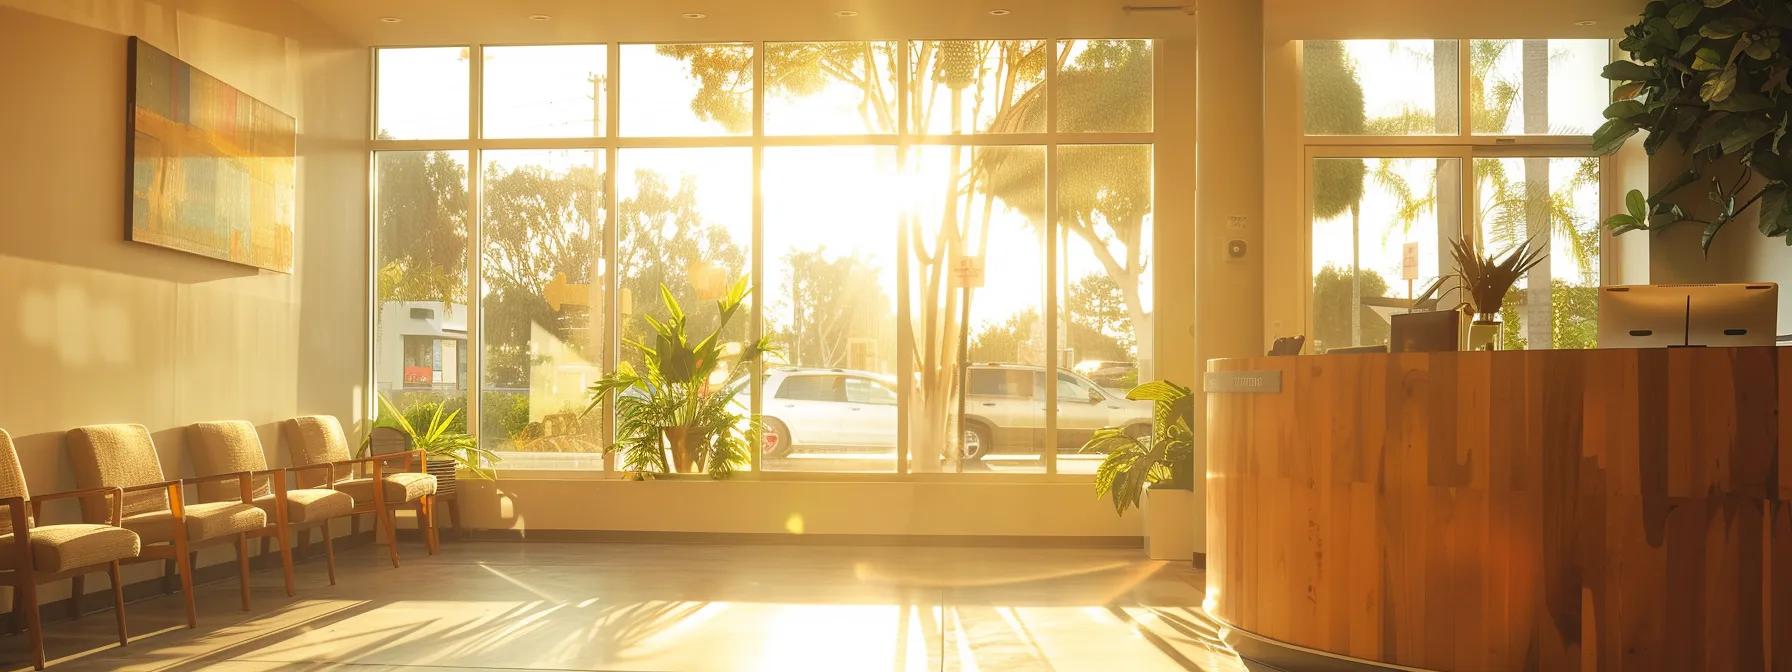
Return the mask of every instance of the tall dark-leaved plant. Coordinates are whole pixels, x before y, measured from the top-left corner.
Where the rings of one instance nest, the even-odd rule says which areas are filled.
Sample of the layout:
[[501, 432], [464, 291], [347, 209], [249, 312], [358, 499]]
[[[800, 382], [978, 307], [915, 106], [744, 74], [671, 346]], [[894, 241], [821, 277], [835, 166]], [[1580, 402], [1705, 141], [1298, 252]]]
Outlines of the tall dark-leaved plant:
[[[1792, 246], [1792, 186], [1792, 137], [1787, 124], [1792, 115], [1792, 86], [1788, 82], [1792, 59], [1787, 50], [1787, 31], [1792, 30], [1792, 2], [1781, 0], [1655, 0], [1646, 4], [1638, 22], [1626, 28], [1620, 46], [1631, 58], [1606, 65], [1602, 76], [1619, 83], [1604, 114], [1607, 120], [1593, 137], [1596, 152], [1615, 152], [1632, 135], [1646, 130], [1645, 150], [1652, 156], [1672, 138], [1689, 157], [1690, 166], [1647, 196], [1637, 189], [1627, 193], [1626, 212], [1608, 218], [1604, 224], [1616, 233], [1690, 223], [1703, 226], [1701, 246], [1708, 251], [1714, 237], [1729, 223], [1758, 203], [1759, 231], [1769, 237], [1785, 237]], [[1703, 179], [1712, 214], [1693, 215], [1680, 189]]]

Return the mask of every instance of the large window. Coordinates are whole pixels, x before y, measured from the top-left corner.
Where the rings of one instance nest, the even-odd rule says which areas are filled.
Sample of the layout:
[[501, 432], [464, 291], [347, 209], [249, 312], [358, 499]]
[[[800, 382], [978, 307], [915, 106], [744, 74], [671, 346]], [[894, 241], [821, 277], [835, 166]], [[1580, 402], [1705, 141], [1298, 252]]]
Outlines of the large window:
[[[1590, 155], [1590, 138], [1609, 96], [1598, 70], [1609, 58], [1610, 44], [1603, 40], [1352, 40], [1302, 43], [1305, 139], [1304, 184], [1309, 226], [1309, 331], [1319, 349], [1387, 343], [1391, 315], [1411, 309], [1415, 294], [1454, 270], [1450, 244], [1461, 239], [1476, 244], [1483, 254], [1499, 254], [1528, 240], [1547, 245], [1547, 259], [1519, 283], [1505, 304], [1503, 348], [1593, 348], [1596, 288], [1601, 281], [1600, 159]], [[1452, 292], [1443, 299], [1447, 307], [1459, 300]]]
[[601, 450], [614, 427], [603, 413], [588, 413], [587, 386], [634, 355], [619, 344], [645, 336], [649, 319], [663, 319], [662, 285], [704, 332], [715, 301], [735, 279], [748, 278], [754, 291], [724, 338], [734, 342], [769, 336], [779, 349], [743, 386], [740, 400], [766, 427], [748, 470], [762, 472], [1091, 474], [1101, 457], [1077, 449], [1100, 426], [1149, 424], [1149, 406], [1124, 400], [1125, 389], [1152, 376], [1153, 42], [1083, 39], [416, 47], [377, 50], [374, 387], [405, 410], [449, 403], [507, 469], [614, 469]]

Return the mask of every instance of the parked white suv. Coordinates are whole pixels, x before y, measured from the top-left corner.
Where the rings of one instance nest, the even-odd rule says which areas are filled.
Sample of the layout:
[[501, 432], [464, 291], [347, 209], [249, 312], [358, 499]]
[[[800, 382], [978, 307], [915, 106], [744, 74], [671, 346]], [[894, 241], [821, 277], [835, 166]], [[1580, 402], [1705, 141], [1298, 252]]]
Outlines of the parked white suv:
[[[1045, 442], [1045, 367], [1011, 364], [973, 364], [968, 371], [965, 423], [964, 457], [977, 459], [992, 452], [1038, 452]], [[1079, 449], [1097, 429], [1110, 426], [1121, 426], [1134, 436], [1149, 435], [1153, 408], [1150, 402], [1134, 401], [1101, 387], [1083, 376], [1061, 368], [1057, 373], [1058, 451], [1073, 452]]]
[[[763, 416], [766, 428], [762, 450], [766, 458], [786, 457], [795, 449], [852, 450], [861, 449], [893, 450], [895, 445], [897, 395], [892, 377], [858, 370], [783, 367], [767, 371], [764, 389]], [[1038, 452], [1045, 441], [1044, 367], [1008, 364], [973, 364], [968, 370], [964, 447], [966, 458], [977, 459], [991, 452]], [[1151, 403], [1127, 400], [1070, 371], [1058, 371], [1058, 451], [1076, 451], [1100, 427], [1121, 426], [1138, 436], [1150, 432]]]

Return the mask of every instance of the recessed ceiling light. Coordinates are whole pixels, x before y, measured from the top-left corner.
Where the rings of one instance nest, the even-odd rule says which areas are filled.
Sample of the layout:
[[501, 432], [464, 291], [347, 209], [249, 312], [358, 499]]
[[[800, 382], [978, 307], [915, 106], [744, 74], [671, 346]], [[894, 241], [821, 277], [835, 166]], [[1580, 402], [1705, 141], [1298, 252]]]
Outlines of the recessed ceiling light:
[[1598, 21], [1592, 20], [1583, 20], [1579, 21], [1576, 21], [1574, 25], [1584, 27], [1588, 27], [1596, 25]]
[[401, 22], [403, 18], [391, 16], [387, 16], [385, 17], [380, 17], [378, 21], [385, 23], [392, 24]]
[[551, 20], [552, 18], [551, 16], [543, 14], [535, 14], [528, 17], [531, 21], [544, 22]]
[[682, 14], [682, 18], [695, 20], [708, 18], [706, 14], [697, 12], [690, 12]]
[[992, 16], [1006, 16], [1011, 14], [1011, 11], [1007, 9], [993, 9], [988, 11], [988, 14]]
[[859, 12], [852, 10], [842, 9], [844, 10], [839, 10], [834, 13], [835, 16], [844, 18], [849, 17], [854, 17], [859, 15]]

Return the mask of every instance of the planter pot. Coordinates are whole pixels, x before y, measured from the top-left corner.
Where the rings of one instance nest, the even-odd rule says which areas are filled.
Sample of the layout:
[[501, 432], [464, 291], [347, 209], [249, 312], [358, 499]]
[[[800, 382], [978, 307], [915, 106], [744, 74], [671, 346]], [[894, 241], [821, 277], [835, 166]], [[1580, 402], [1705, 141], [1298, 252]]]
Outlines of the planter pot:
[[1500, 333], [1503, 325], [1496, 316], [1477, 315], [1468, 328], [1466, 345], [1464, 349], [1470, 351], [1490, 351], [1500, 349]]
[[670, 427], [662, 429], [671, 455], [672, 469], [675, 473], [700, 473], [701, 465], [697, 463], [697, 446], [700, 435], [690, 431], [689, 427]]
[[1141, 504], [1145, 533], [1145, 549], [1149, 559], [1192, 563], [1196, 547], [1195, 524], [1197, 498], [1194, 490], [1175, 488], [1146, 488]]
[[437, 482], [437, 495], [444, 498], [453, 496], [457, 489], [457, 463], [447, 458], [437, 458], [432, 456], [429, 460], [427, 466], [427, 472], [435, 477]]

